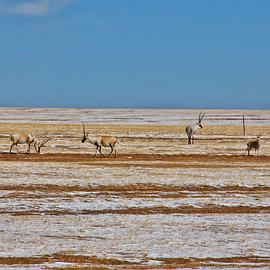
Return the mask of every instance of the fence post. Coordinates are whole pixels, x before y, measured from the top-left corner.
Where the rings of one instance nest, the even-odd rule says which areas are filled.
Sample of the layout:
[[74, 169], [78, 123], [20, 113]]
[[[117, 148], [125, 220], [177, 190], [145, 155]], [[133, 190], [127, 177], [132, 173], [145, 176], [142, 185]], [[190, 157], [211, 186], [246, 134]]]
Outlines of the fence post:
[[246, 135], [246, 131], [245, 122], [245, 117], [243, 114], [243, 131], [244, 137]]

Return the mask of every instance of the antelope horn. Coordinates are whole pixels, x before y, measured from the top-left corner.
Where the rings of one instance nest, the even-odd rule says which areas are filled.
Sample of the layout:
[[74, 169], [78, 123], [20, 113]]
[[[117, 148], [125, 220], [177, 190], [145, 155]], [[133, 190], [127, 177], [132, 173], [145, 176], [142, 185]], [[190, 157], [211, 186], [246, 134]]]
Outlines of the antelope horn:
[[50, 138], [46, 138], [48, 139], [44, 139], [40, 145], [42, 147], [50, 140], [52, 139]]
[[85, 126], [82, 122], [83, 130], [83, 134], [85, 137]]
[[202, 120], [206, 113], [203, 113], [203, 111], [201, 111], [199, 117], [199, 122], [200, 124]]
[[206, 113], [206, 112], [202, 114], [201, 119], [202, 120]]
[[202, 110], [199, 115], [199, 124], [201, 122], [205, 114], [204, 112], [204, 115]]
[[202, 112], [202, 110], [199, 115], [199, 121], [200, 123], [200, 119]]

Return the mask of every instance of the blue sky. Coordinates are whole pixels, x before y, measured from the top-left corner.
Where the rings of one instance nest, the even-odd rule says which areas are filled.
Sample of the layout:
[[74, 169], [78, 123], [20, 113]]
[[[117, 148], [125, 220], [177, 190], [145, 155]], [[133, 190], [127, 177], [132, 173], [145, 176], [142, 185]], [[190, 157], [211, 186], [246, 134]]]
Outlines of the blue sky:
[[270, 0], [228, 0], [224, 1], [208, 0], [0, 0], [0, 106], [53, 107], [67, 107], [180, 108], [213, 108], [268, 109], [270, 97]]

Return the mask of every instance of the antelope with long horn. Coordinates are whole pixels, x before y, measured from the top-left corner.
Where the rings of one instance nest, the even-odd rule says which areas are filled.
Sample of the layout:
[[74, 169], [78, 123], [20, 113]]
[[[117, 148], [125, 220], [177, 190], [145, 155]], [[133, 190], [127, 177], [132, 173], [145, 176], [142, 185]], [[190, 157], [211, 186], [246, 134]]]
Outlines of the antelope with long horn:
[[88, 132], [86, 133], [84, 124], [82, 122], [83, 130], [83, 136], [81, 140], [82, 143], [85, 143], [86, 141], [95, 146], [96, 148], [95, 158], [97, 157], [98, 151], [103, 156], [101, 157], [105, 157], [105, 155], [101, 152], [101, 148], [104, 147], [109, 147], [111, 148], [111, 152], [109, 153], [108, 158], [110, 157], [113, 152], [115, 153], [114, 156], [115, 159], [117, 156], [117, 152], [115, 147], [118, 142], [119, 144], [119, 140], [116, 137], [112, 136], [99, 136], [95, 139], [89, 139], [89, 134]]
[[185, 128], [186, 133], [188, 138], [188, 144], [194, 144], [194, 136], [199, 128], [203, 128], [202, 123], [201, 125], [202, 120], [206, 113], [202, 113], [204, 112], [202, 110], [199, 115], [199, 118], [197, 123], [191, 126], [190, 125]]
[[257, 135], [257, 139], [252, 141], [250, 141], [247, 143], [247, 147], [246, 152], [248, 152], [248, 156], [250, 156], [250, 152], [253, 148], [255, 151], [255, 156], [258, 152], [260, 147], [260, 143], [261, 135]]
[[51, 139], [46, 139], [42, 141], [41, 141], [35, 137], [32, 133], [18, 133], [10, 135], [11, 144], [9, 153], [11, 154], [12, 148], [15, 146], [17, 150], [17, 153], [20, 153], [18, 148], [18, 144], [27, 144], [28, 146], [28, 148], [27, 153], [30, 154], [31, 143], [32, 144], [34, 144], [35, 149], [37, 153], [40, 153], [41, 148], [45, 146], [45, 144]]

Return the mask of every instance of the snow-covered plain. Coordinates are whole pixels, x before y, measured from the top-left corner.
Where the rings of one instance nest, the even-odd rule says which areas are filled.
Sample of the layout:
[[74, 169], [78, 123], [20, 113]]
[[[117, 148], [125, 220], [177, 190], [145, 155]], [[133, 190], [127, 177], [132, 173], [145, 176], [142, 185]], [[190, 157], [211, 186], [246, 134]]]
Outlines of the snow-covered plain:
[[[89, 263], [62, 260], [50, 262], [9, 264], [5, 263], [6, 258], [45, 258], [59, 254], [74, 256], [96, 257], [102, 259], [115, 259], [135, 264], [131, 266], [113, 266], [105, 262], [102, 269], [134, 269], [136, 265], [147, 269], [163, 266], [167, 259], [213, 260], [212, 265], [205, 264], [202, 269], [215, 269], [222, 264], [214, 259], [232, 260], [224, 262], [230, 269], [251, 268], [269, 269], [270, 245], [270, 196], [270, 168], [267, 162], [252, 161], [252, 156], [248, 162], [208, 162], [184, 161], [173, 166], [163, 166], [165, 161], [113, 161], [117, 166], [112, 166], [109, 160], [100, 159], [99, 164], [89, 164], [85, 162], [46, 162], [0, 161], [0, 269], [66, 269], [72, 267], [94, 266]], [[151, 130], [151, 123], [158, 125], [169, 125], [184, 124], [195, 119], [197, 111], [167, 110], [125, 110], [27, 109], [2, 109], [1, 122], [0, 150], [5, 153], [9, 147], [5, 126], [12, 130], [21, 129], [20, 124], [26, 123], [41, 132], [44, 123], [48, 134], [54, 138], [43, 152], [56, 153], [76, 153], [95, 152], [91, 147], [80, 143], [80, 127], [73, 126], [65, 131], [61, 124], [82, 122], [98, 124], [103, 121], [116, 125], [111, 127], [122, 139], [118, 149], [120, 153], [176, 154], [189, 153], [219, 155], [235, 155], [244, 154], [246, 141], [241, 135], [235, 135], [241, 127], [241, 121], [235, 120], [243, 112], [233, 111], [212, 111], [208, 119], [210, 125], [203, 134], [198, 136], [201, 140], [192, 146], [186, 145], [183, 134], [179, 134], [182, 141], [178, 142], [177, 129], [167, 130]], [[270, 127], [270, 111], [247, 111], [252, 123], [248, 130], [252, 130], [251, 138], [256, 132], [257, 126], [263, 126], [265, 132], [261, 154], [270, 155]], [[238, 121], [232, 134], [222, 133], [216, 126], [234, 125], [234, 121]], [[145, 134], [143, 128], [134, 132], [122, 126], [135, 123], [145, 125]], [[177, 265], [171, 264], [169, 269], [177, 269]], [[241, 258], [239, 262], [232, 261], [234, 258]], [[269, 261], [261, 263], [260, 259]]]

